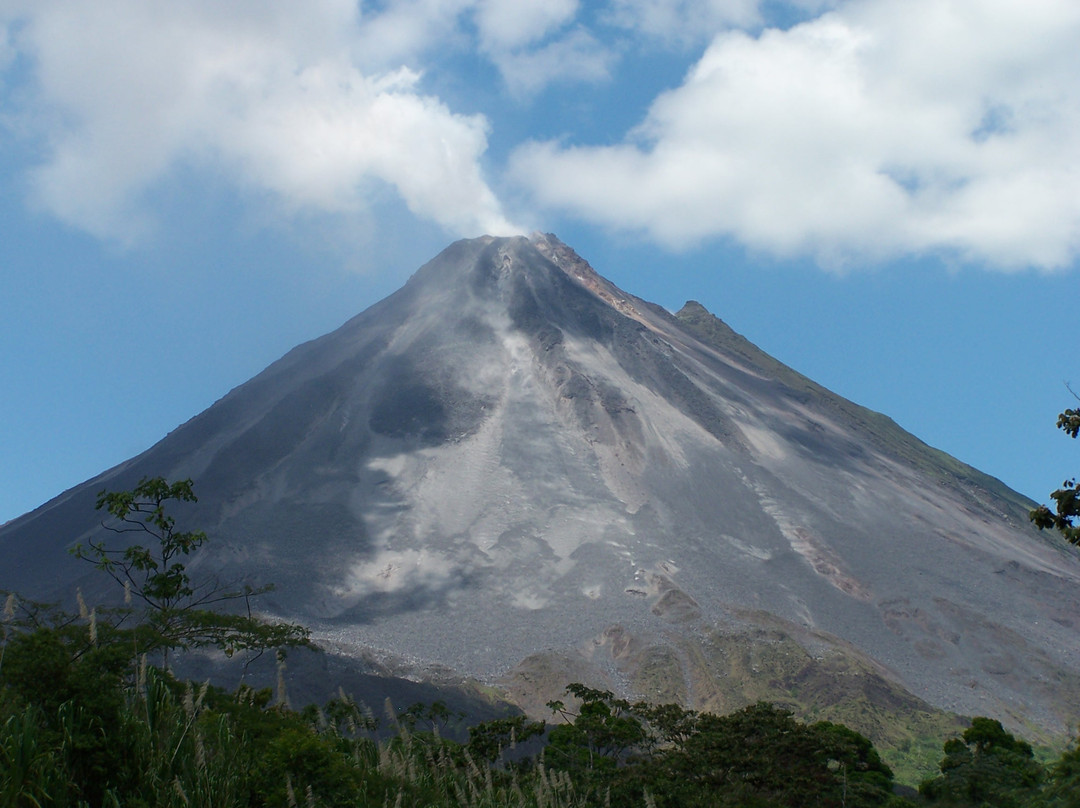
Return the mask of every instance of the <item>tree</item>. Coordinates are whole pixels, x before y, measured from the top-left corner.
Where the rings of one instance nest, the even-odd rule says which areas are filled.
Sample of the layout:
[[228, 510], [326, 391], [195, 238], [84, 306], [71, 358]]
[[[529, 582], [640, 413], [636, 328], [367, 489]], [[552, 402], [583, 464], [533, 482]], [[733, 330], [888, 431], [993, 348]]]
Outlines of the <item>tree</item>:
[[953, 805], [994, 806], [998, 808], [1007, 808], [1033, 805], [1039, 794], [1039, 789], [1045, 773], [1043, 767], [1034, 760], [1032, 747], [1006, 731], [997, 720], [976, 716], [961, 737], [948, 740], [943, 746], [944, 756], [939, 765], [940, 775], [921, 784], [920, 793], [931, 802]]
[[[307, 630], [297, 625], [265, 623], [251, 612], [250, 599], [267, 589], [223, 587], [213, 580], [197, 584], [189, 576], [183, 560], [206, 542], [205, 533], [180, 531], [165, 506], [171, 502], [195, 502], [190, 480], [172, 483], [156, 478], [142, 480], [132, 491], [99, 494], [98, 508], [107, 510], [110, 520], [102, 526], [113, 533], [149, 536], [154, 541], [112, 549], [99, 539], [74, 549], [76, 555], [93, 563], [125, 588], [123, 605], [88, 609], [80, 594], [78, 615], [9, 595], [4, 607], [0, 649], [0, 707], [20, 718], [18, 738], [12, 735], [12, 718], [0, 722], [0, 797], [14, 790], [21, 795], [13, 804], [120, 804], [114, 794], [138, 789], [146, 777], [134, 763], [155, 742], [138, 734], [143, 721], [153, 723], [153, 681], [168, 689], [179, 686], [169, 674], [147, 670], [146, 654], [159, 651], [167, 663], [169, 650], [213, 646], [230, 655], [242, 650], [262, 651], [311, 644]], [[63, 769], [59, 797], [52, 785], [49, 800], [38, 800], [36, 786], [26, 784], [34, 766], [50, 762]], [[190, 727], [186, 726], [162, 759], [171, 772], [178, 747]], [[16, 783], [4, 773], [13, 769], [13, 761], [29, 761]], [[28, 738], [35, 749], [53, 750], [47, 754], [22, 755]], [[242, 611], [216, 611], [229, 606], [242, 605]], [[157, 799], [123, 804], [163, 804]]]
[[[99, 493], [96, 507], [112, 516], [112, 523], [101, 523], [111, 533], [146, 535], [152, 540], [148, 547], [134, 542], [121, 549], [107, 547], [104, 540], [92, 540], [73, 549], [75, 556], [88, 560], [123, 587], [126, 607], [119, 610], [122, 621], [134, 612], [132, 601], [142, 602], [141, 614], [136, 614], [135, 639], [141, 653], [161, 651], [166, 664], [170, 649], [216, 647], [228, 656], [244, 650], [262, 651], [300, 646], [312, 647], [308, 630], [295, 624], [265, 622], [252, 613], [251, 599], [270, 590], [272, 586], [229, 588], [212, 579], [197, 584], [192, 581], [182, 559], [201, 548], [207, 540], [205, 532], [179, 531], [174, 517], [165, 512], [167, 502], [197, 502], [190, 479], [171, 483], [161, 477], [144, 478], [130, 491]], [[242, 613], [227, 608], [243, 605]]]
[[534, 737], [543, 735], [547, 725], [541, 721], [530, 721], [525, 714], [521, 714], [492, 720], [468, 727], [467, 751], [477, 760], [492, 764], [499, 762], [508, 750], [514, 750], [517, 745], [525, 742]]
[[553, 761], [567, 768], [579, 768], [589, 772], [598, 770], [608, 772], [625, 763], [628, 756], [648, 741], [648, 734], [642, 722], [634, 715], [631, 705], [608, 691], [595, 690], [579, 683], [572, 683], [566, 687], [567, 693], [581, 701], [577, 713], [572, 713], [562, 701], [550, 701], [547, 706], [567, 722], [556, 726], [549, 735], [549, 753]]
[[1055, 808], [1080, 808], [1080, 739], [1074, 739], [1058, 760], [1050, 769], [1047, 792]]
[[[1062, 487], [1050, 495], [1056, 504], [1053, 510], [1046, 505], [1042, 505], [1030, 512], [1029, 518], [1040, 529], [1057, 529], [1071, 544], [1080, 544], [1080, 487], [1076, 477], [1063, 482]], [[1058, 417], [1057, 427], [1075, 439], [1080, 431], [1080, 408], [1065, 409]], [[1069, 387], [1070, 393], [1080, 401], [1080, 397]]]
[[891, 797], [893, 774], [881, 760], [870, 741], [851, 729], [824, 721], [809, 725], [797, 721], [789, 711], [762, 701], [725, 716], [699, 715], [693, 731], [683, 742], [654, 756], [650, 773], [651, 791], [660, 806], [818, 806], [860, 808], [885, 804]]
[[569, 722], [550, 730], [544, 763], [569, 773], [582, 804], [625, 805], [646, 803], [662, 808], [751, 808], [778, 808], [812, 805], [824, 808], [869, 808], [902, 802], [892, 796], [893, 775], [866, 737], [842, 725], [823, 722], [807, 725], [796, 720], [790, 712], [762, 701], [726, 716], [695, 712], [676, 705], [630, 704], [608, 693], [572, 683], [566, 690], [582, 702], [576, 714], [559, 701], [548, 705]]

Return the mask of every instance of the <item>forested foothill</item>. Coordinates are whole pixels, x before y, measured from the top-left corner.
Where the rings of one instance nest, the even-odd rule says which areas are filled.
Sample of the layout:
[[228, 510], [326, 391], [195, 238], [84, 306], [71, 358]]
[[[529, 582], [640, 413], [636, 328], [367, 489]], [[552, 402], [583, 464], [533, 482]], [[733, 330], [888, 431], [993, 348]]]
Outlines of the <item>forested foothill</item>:
[[474, 725], [440, 701], [397, 709], [388, 701], [377, 713], [343, 691], [322, 705], [290, 706], [282, 682], [243, 683], [232, 691], [174, 675], [176, 659], [198, 648], [248, 659], [270, 651], [283, 661], [289, 648], [313, 646], [303, 627], [260, 621], [251, 604], [265, 589], [191, 581], [183, 560], [206, 542], [204, 533], [179, 532], [166, 504], [194, 500], [190, 481], [172, 482], [144, 479], [132, 492], [102, 493], [97, 502], [118, 542], [94, 541], [74, 550], [118, 584], [116, 603], [88, 606], [80, 595], [73, 611], [6, 594], [0, 627], [0, 806], [465, 806], [671, 806], [805, 806], [840, 807], [920, 805], [1067, 808], [1080, 805], [1080, 745], [1074, 742], [1053, 760], [1039, 760], [1030, 746], [990, 718], [975, 717], [960, 736], [944, 739], [938, 774], [919, 784], [900, 784], [869, 740], [846, 726], [826, 721], [803, 723], [781, 706], [760, 702], [723, 716], [686, 710], [675, 704], [632, 703], [606, 691], [569, 683], [564, 701], [551, 702], [548, 722], [513, 715]]

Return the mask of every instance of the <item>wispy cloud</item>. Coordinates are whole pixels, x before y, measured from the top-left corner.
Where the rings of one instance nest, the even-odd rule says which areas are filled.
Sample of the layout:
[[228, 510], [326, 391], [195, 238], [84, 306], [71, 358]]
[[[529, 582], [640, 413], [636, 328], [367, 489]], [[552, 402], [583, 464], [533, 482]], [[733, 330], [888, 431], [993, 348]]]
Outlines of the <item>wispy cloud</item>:
[[717, 31], [732, 28], [744, 28], [758, 25], [761, 21], [759, 0], [612, 0], [606, 5], [603, 16], [608, 23], [674, 45], [684, 45], [706, 41]]
[[577, 0], [479, 0], [475, 9], [475, 17], [482, 45], [493, 50], [502, 50], [519, 48], [543, 39], [551, 32], [567, 24], [577, 16], [579, 4]]
[[524, 144], [513, 157], [512, 173], [540, 204], [616, 228], [635, 229], [676, 248], [723, 236], [778, 255], [811, 254], [832, 265], [934, 249], [1000, 267], [1059, 267], [1073, 261], [1080, 245], [1080, 53], [1080, 5], [1063, 0], [1029, 3], [976, 0], [864, 0], [786, 30], [767, 30], [756, 36], [735, 30], [719, 33], [681, 86], [655, 100], [646, 120], [619, 145], [588, 147], [547, 142]]
[[518, 97], [527, 97], [550, 84], [558, 83], [569, 84], [589, 82], [598, 83], [611, 78], [611, 69], [616, 59], [616, 54], [583, 29], [576, 28], [548, 42], [516, 50], [496, 50], [490, 54], [511, 93]]
[[558, 83], [569, 84], [601, 81], [610, 77], [610, 69], [615, 61], [615, 53], [579, 24], [575, 24], [580, 10], [579, 0], [478, 0], [473, 15], [479, 37], [479, 47], [498, 69], [508, 89], [519, 98], [526, 97], [551, 84]]

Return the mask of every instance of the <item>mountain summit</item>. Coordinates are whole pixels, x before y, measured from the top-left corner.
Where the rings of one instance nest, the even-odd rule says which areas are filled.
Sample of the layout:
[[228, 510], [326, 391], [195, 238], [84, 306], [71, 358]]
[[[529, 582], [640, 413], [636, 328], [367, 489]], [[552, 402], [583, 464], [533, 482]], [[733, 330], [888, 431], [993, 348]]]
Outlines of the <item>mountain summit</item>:
[[591, 676], [633, 695], [681, 700], [714, 709], [731, 705], [736, 675], [753, 695], [755, 674], [785, 682], [794, 699], [813, 700], [814, 670], [858, 671], [948, 710], [1028, 721], [1058, 732], [1080, 715], [1080, 564], [1069, 551], [1028, 527], [1024, 497], [912, 437], [887, 418], [838, 397], [763, 353], [693, 301], [675, 315], [617, 289], [553, 235], [458, 241], [419, 270], [403, 288], [324, 337], [298, 347], [145, 452], [0, 529], [0, 585], [38, 596], [70, 592], [86, 570], [64, 563], [64, 548], [96, 532], [95, 493], [130, 488], [141, 476], [191, 477], [201, 501], [182, 515], [212, 539], [193, 571], [277, 583], [268, 605], [276, 614], [307, 623], [322, 642], [345, 653], [377, 652], [420, 669], [439, 668], [505, 684], [525, 705], [554, 678]]

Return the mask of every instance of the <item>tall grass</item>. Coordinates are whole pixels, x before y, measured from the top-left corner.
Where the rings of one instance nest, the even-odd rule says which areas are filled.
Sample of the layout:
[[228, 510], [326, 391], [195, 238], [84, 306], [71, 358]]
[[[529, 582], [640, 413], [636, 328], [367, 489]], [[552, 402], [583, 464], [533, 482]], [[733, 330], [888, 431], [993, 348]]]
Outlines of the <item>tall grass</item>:
[[10, 709], [0, 730], [0, 806], [36, 806], [49, 805], [54, 796], [64, 791], [67, 779], [62, 763], [62, 758], [53, 747], [42, 728], [43, 722], [39, 709], [31, 705], [18, 710]]
[[[231, 808], [235, 806], [461, 806], [468, 808], [564, 808], [596, 802], [576, 793], [568, 774], [546, 767], [541, 757], [532, 767], [496, 767], [474, 758], [465, 746], [443, 738], [436, 731], [418, 732], [401, 723], [389, 737], [375, 738], [372, 713], [343, 694], [321, 710], [309, 710], [302, 715], [246, 687], [231, 696], [209, 686], [177, 681], [169, 673], [144, 665], [126, 688], [119, 719], [105, 740], [117, 751], [93, 802], [105, 806], [141, 806], [157, 808]], [[85, 727], [97, 725], [75, 701], [63, 702], [52, 717], [36, 705], [19, 704], [7, 688], [0, 690], [0, 807], [88, 806], [86, 783], [79, 781], [86, 753]]]

